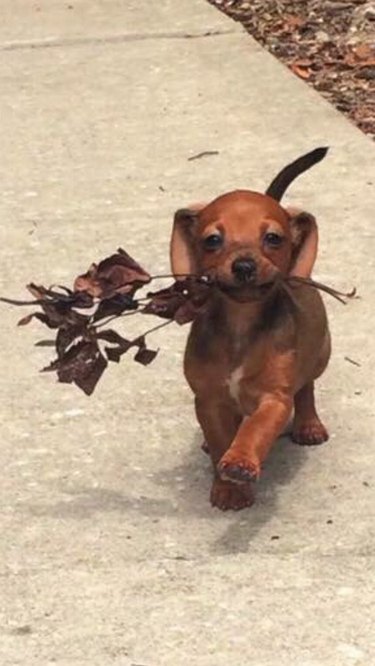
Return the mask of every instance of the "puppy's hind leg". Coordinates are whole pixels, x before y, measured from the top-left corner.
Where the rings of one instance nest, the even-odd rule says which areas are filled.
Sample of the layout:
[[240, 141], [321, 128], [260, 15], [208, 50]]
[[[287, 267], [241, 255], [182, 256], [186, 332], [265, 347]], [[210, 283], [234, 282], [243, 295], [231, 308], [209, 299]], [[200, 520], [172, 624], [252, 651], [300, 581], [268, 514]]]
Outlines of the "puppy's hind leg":
[[318, 445], [328, 440], [329, 436], [326, 429], [318, 417], [315, 406], [314, 393], [314, 383], [312, 380], [299, 390], [294, 397], [294, 405], [295, 409], [293, 427], [291, 436], [293, 441], [301, 445]]

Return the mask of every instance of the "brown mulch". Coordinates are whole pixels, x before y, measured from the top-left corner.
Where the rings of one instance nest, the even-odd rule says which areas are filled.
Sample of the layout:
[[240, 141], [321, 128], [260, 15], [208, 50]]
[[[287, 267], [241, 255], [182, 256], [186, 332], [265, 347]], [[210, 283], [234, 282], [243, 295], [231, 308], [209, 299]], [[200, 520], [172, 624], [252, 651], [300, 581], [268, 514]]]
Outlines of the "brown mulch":
[[310, 84], [350, 119], [364, 132], [375, 140], [375, 0], [207, 0], [235, 20], [241, 22], [248, 32], [273, 54], [287, 65], [296, 75]]

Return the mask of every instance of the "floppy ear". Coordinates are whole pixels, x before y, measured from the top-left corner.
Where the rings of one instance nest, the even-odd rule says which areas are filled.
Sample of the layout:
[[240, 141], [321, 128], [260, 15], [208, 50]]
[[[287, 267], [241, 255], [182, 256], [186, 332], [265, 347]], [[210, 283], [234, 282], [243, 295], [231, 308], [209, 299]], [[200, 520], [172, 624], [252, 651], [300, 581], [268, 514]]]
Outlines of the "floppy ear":
[[180, 209], [175, 213], [170, 247], [170, 256], [172, 272], [178, 278], [180, 275], [182, 280], [185, 275], [196, 274], [198, 270], [197, 259], [195, 255], [194, 231], [198, 221], [198, 214], [201, 209], [205, 207], [205, 204], [195, 204], [190, 207], [185, 209]]
[[290, 208], [287, 211], [291, 217], [290, 220], [290, 228], [292, 240], [292, 254], [289, 275], [307, 278], [311, 276], [312, 270], [317, 256], [318, 244], [318, 230], [315, 218], [309, 213]]

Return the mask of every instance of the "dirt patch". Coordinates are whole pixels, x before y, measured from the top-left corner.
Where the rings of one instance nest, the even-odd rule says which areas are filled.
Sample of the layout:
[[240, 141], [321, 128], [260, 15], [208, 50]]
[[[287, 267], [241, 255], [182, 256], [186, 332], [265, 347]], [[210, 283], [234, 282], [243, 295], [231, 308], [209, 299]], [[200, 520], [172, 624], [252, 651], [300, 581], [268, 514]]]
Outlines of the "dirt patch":
[[213, 5], [235, 20], [241, 22], [248, 32], [273, 54], [287, 65], [294, 73], [316, 89], [359, 127], [364, 132], [375, 140], [375, 0], [285, 0], [207, 0]]

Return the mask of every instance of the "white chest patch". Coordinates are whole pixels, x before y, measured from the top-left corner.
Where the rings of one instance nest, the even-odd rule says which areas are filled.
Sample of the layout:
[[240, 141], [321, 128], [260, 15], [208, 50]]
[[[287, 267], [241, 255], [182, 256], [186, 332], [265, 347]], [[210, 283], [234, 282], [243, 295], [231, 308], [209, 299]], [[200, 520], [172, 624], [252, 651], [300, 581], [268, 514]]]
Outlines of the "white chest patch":
[[237, 402], [239, 402], [240, 392], [240, 382], [243, 377], [244, 373], [243, 367], [241, 366], [233, 371], [229, 377], [226, 382], [228, 386], [231, 397]]

